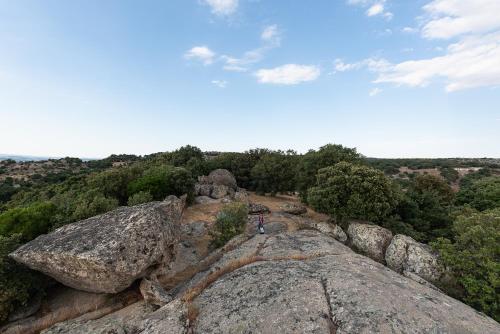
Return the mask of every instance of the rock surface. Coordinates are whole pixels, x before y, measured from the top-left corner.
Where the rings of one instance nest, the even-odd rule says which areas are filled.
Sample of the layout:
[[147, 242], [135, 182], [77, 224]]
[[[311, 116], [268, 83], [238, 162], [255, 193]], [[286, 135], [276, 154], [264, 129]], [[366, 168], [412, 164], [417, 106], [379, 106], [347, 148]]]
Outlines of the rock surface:
[[172, 297], [165, 290], [160, 284], [157, 279], [153, 279], [143, 278], [140, 285], [140, 291], [143, 297], [145, 302], [151, 304], [159, 306], [163, 306], [172, 301]]
[[235, 178], [232, 173], [225, 169], [217, 169], [209, 173], [207, 178], [208, 182], [215, 185], [223, 185], [234, 190], [238, 189], [237, 188], [237, 183]]
[[285, 213], [287, 213], [295, 215], [300, 215], [306, 213], [307, 213], [307, 208], [303, 205], [296, 203], [286, 203], [282, 205], [281, 208]]
[[357, 333], [500, 333], [500, 324], [452, 298], [400, 275], [379, 263], [359, 254], [328, 236], [313, 230], [302, 230], [269, 236], [257, 235], [226, 253], [206, 271], [198, 274], [176, 295], [174, 300], [156, 311], [147, 308], [143, 302], [136, 303], [122, 310], [91, 321], [83, 317], [59, 324], [48, 330], [44, 334], [81, 333], [121, 333], [125, 334], [184, 333]]
[[324, 222], [320, 222], [318, 223], [312, 223], [312, 227], [325, 234], [330, 236], [339, 241], [343, 243], [346, 243], [347, 239], [348, 239], [346, 234], [342, 229], [341, 227], [335, 224]]
[[367, 256], [379, 262], [384, 263], [386, 250], [390, 243], [392, 238], [392, 233], [388, 230], [379, 226], [357, 222], [354, 221], [349, 223], [347, 234], [349, 238], [349, 243], [354, 249]]
[[216, 169], [207, 176], [200, 176], [197, 183], [195, 185], [195, 195], [200, 196], [204, 196], [209, 197], [213, 199], [219, 199], [228, 198], [232, 199], [235, 197], [235, 193], [239, 190], [237, 186], [236, 180], [232, 173], [227, 170], [223, 169]]
[[19, 248], [10, 255], [15, 260], [52, 277], [63, 284], [76, 289], [92, 292], [116, 293], [125, 289], [135, 280], [145, 276], [153, 265], [169, 260], [168, 248], [173, 246], [177, 239], [178, 224], [185, 202], [171, 195], [164, 202], [153, 202], [130, 207], [122, 207], [102, 215], [64, 226], [51, 233], [41, 236]]
[[416, 241], [412, 238], [407, 236], [398, 234], [394, 236], [386, 251], [385, 258], [388, 267], [400, 273], [404, 273], [408, 277], [408, 273], [412, 273], [429, 282], [438, 282], [444, 273], [444, 269], [439, 263], [438, 257], [427, 244], [425, 245]]

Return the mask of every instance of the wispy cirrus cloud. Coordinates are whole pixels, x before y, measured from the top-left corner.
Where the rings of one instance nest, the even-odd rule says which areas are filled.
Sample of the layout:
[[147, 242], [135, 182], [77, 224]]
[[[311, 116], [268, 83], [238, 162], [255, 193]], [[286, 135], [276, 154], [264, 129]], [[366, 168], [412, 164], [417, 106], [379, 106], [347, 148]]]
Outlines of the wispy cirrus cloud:
[[288, 64], [269, 69], [260, 69], [254, 73], [260, 83], [282, 85], [294, 85], [315, 80], [319, 77], [321, 72], [318, 66], [312, 65]]

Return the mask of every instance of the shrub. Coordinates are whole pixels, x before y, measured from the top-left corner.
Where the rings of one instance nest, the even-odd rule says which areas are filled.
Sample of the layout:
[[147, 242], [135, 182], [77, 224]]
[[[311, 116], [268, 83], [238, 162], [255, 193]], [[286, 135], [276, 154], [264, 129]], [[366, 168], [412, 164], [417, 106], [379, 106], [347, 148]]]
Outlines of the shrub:
[[111, 197], [116, 198], [122, 206], [127, 203], [128, 195], [128, 184], [137, 178], [143, 170], [136, 166], [134, 167], [128, 167], [112, 168], [93, 175], [89, 179], [89, 183], [90, 187], [97, 189], [106, 197], [111, 198]]
[[181, 196], [188, 193], [188, 200], [192, 199], [194, 190], [194, 180], [190, 172], [184, 168], [180, 167], [175, 167], [168, 165], [163, 165], [150, 168], [143, 173], [143, 175], [136, 180], [130, 183], [128, 188], [130, 196], [142, 191], [150, 192], [154, 200], [163, 200], [166, 196], [171, 195]]
[[441, 238], [430, 244], [438, 250], [445, 265], [450, 268], [456, 281], [461, 287], [463, 292], [458, 297], [471, 306], [491, 316], [496, 320], [500, 322], [500, 296], [498, 292], [500, 288], [500, 208], [480, 213], [471, 211], [467, 214], [458, 217], [453, 225], [454, 243], [448, 239]]
[[25, 306], [32, 296], [43, 291], [47, 282], [46, 277], [19, 264], [9, 258], [8, 254], [16, 249], [20, 245], [21, 235], [15, 234], [8, 237], [0, 236], [0, 323], [4, 322], [15, 308], [21, 306]]
[[381, 171], [365, 166], [360, 166], [345, 162], [341, 162], [331, 167], [320, 169], [317, 176], [317, 186], [310, 189], [308, 193], [308, 202], [316, 211], [329, 214], [335, 218], [339, 224], [350, 218], [366, 219], [372, 221], [379, 222], [386, 217], [393, 209], [396, 204], [397, 198], [395, 188], [389, 179]]
[[23, 241], [28, 241], [34, 239], [39, 235], [47, 232], [50, 228], [54, 221], [54, 217], [56, 210], [55, 205], [49, 202], [43, 202], [41, 203], [36, 203], [27, 207], [19, 207], [8, 210], [0, 215], [0, 235], [5, 236], [9, 236], [15, 234], [20, 234]]
[[292, 151], [286, 153], [278, 151], [263, 156], [255, 166], [251, 169], [251, 176], [254, 189], [261, 194], [270, 193], [274, 195], [279, 192], [291, 191], [295, 190], [295, 170], [297, 158], [296, 153]]
[[81, 220], [101, 214], [112, 210], [118, 207], [119, 203], [117, 199], [113, 198], [108, 198], [103, 194], [96, 189], [91, 189], [82, 194], [78, 195], [75, 203], [73, 203], [74, 207], [74, 211], [72, 212], [71, 221]]
[[128, 202], [128, 206], [132, 206], [136, 205], [153, 201], [153, 197], [152, 196], [149, 192], [145, 191], [141, 191], [129, 197]]
[[221, 211], [218, 214], [213, 230], [210, 232], [212, 237], [212, 243], [216, 248], [224, 246], [231, 238], [243, 232], [247, 221], [248, 209], [246, 205], [238, 202], [234, 202], [223, 207]]

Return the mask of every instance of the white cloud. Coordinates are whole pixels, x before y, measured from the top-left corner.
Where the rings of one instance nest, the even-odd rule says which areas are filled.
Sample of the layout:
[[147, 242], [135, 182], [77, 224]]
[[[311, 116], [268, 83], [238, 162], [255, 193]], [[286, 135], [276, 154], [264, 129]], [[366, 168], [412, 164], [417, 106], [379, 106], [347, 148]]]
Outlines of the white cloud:
[[381, 93], [383, 90], [377, 87], [373, 89], [369, 92], [369, 96], [372, 97], [373, 97]]
[[277, 25], [269, 25], [263, 29], [261, 35], [261, 39], [263, 42], [262, 46], [252, 50], [245, 52], [241, 57], [237, 57], [226, 55], [224, 55], [221, 57], [225, 64], [223, 68], [228, 71], [244, 72], [248, 71], [249, 65], [254, 64], [260, 62], [263, 58], [266, 52], [270, 50], [280, 46], [281, 38], [281, 34], [279, 30]]
[[500, 29], [500, 0], [435, 0], [422, 7], [427, 14], [427, 21], [422, 30], [422, 34], [425, 38], [434, 39], [446, 39], [466, 34], [471, 34], [485, 33]]
[[184, 56], [187, 59], [193, 59], [201, 62], [205, 65], [209, 65], [213, 63], [216, 54], [206, 46], [196, 46], [187, 51]]
[[220, 16], [227, 16], [233, 14], [237, 9], [239, 0], [203, 0], [204, 3], [211, 7], [211, 10], [213, 14]]
[[261, 34], [261, 39], [264, 41], [274, 43], [278, 41], [279, 42], [280, 37], [280, 33], [276, 24], [272, 25], [270, 25], [264, 28]]
[[380, 71], [375, 83], [392, 83], [400, 85], [405, 85], [413, 87], [422, 87], [428, 85], [433, 79], [440, 78], [444, 78], [446, 82], [446, 91], [451, 92], [469, 88], [500, 85], [500, 32], [498, 32], [482, 36], [470, 36], [457, 43], [449, 45], [445, 55], [428, 59], [406, 61], [391, 66], [387, 69]]
[[363, 7], [367, 8], [365, 14], [370, 17], [377, 16], [381, 16], [390, 21], [393, 17], [393, 13], [386, 10], [385, 4], [387, 0], [349, 0], [346, 2], [350, 5], [354, 5]]
[[[443, 49], [437, 49], [442, 55], [429, 58], [409, 60], [394, 64], [382, 59], [375, 60], [371, 58], [355, 63], [345, 63], [339, 59], [335, 63], [335, 71], [342, 72], [363, 68], [367, 69], [378, 74], [375, 83], [389, 83], [414, 87], [423, 87], [435, 81], [444, 82], [445, 90], [449, 92], [479, 87], [491, 87], [500, 86], [500, 19], [498, 19], [500, 11], [500, 0], [433, 0], [424, 6], [425, 16], [421, 18], [423, 23], [421, 31], [422, 37], [428, 39], [446, 39], [455, 38], [456, 40]], [[406, 27], [402, 32], [414, 32], [413, 28]]]
[[286, 64], [272, 69], [261, 69], [254, 73], [260, 83], [276, 84], [283, 85], [294, 85], [305, 82], [312, 81], [316, 80], [320, 75], [320, 70], [317, 66], [311, 65]]
[[212, 80], [211, 83], [220, 88], [226, 88], [228, 83], [227, 81], [223, 80]]
[[374, 16], [382, 14], [384, 11], [384, 7], [383, 3], [375, 3], [366, 11], [366, 15], [369, 16]]
[[409, 33], [409, 34], [413, 33], [417, 33], [418, 31], [418, 29], [416, 28], [408, 27], [404, 27], [401, 31], [404, 33]]

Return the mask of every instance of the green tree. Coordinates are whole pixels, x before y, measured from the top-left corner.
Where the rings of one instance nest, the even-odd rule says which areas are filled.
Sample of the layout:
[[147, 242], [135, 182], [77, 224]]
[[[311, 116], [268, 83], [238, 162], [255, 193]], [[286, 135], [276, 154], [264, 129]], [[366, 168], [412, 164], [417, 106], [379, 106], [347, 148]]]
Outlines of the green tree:
[[308, 195], [308, 201], [317, 212], [327, 213], [335, 218], [337, 222], [342, 223], [347, 219], [351, 218], [366, 219], [376, 222], [380, 222], [389, 215], [396, 205], [397, 197], [394, 185], [381, 171], [369, 167], [342, 162], [330, 167], [320, 169], [317, 175], [317, 185], [309, 190]]
[[343, 162], [347, 162], [356, 163], [361, 161], [361, 157], [357, 152], [355, 148], [346, 148], [341, 145], [329, 144], [322, 147], [317, 151], [312, 150], [302, 156], [298, 163], [296, 181], [297, 179], [297, 189], [303, 201], [307, 202], [307, 190], [316, 184], [316, 176], [319, 170], [326, 167], [335, 165], [336, 163]]
[[128, 195], [128, 184], [139, 177], [142, 170], [137, 164], [133, 167], [126, 167], [112, 168], [90, 176], [89, 181], [90, 188], [98, 189], [105, 197], [112, 198], [116, 198], [122, 206], [127, 203]]
[[14, 234], [20, 234], [23, 241], [29, 241], [48, 231], [54, 222], [54, 217], [56, 210], [55, 205], [49, 202], [42, 202], [33, 204], [27, 207], [20, 207], [11, 209], [6, 211], [0, 215], [0, 235], [5, 236], [10, 236]]
[[469, 305], [489, 315], [500, 322], [500, 209], [481, 212], [472, 212], [458, 217], [453, 226], [454, 242], [441, 237], [431, 244], [438, 250], [445, 265], [451, 269], [455, 280], [462, 287], [460, 298]]
[[142, 191], [149, 192], [152, 196], [154, 200], [163, 200], [168, 195], [172, 195], [181, 196], [187, 193], [188, 199], [192, 199], [194, 190], [194, 180], [190, 172], [184, 168], [180, 167], [175, 167], [167, 165], [153, 167], [145, 171], [142, 176], [130, 183], [128, 188], [130, 196]]
[[500, 207], [500, 177], [494, 176], [482, 178], [469, 184], [469, 185], [461, 188], [457, 195], [457, 205], [463, 205], [467, 204], [481, 211]]
[[279, 151], [264, 155], [252, 169], [251, 176], [254, 189], [260, 194], [270, 193], [274, 195], [279, 192], [293, 191], [295, 186], [295, 169], [297, 158], [296, 153], [292, 151], [286, 152], [287, 153]]

